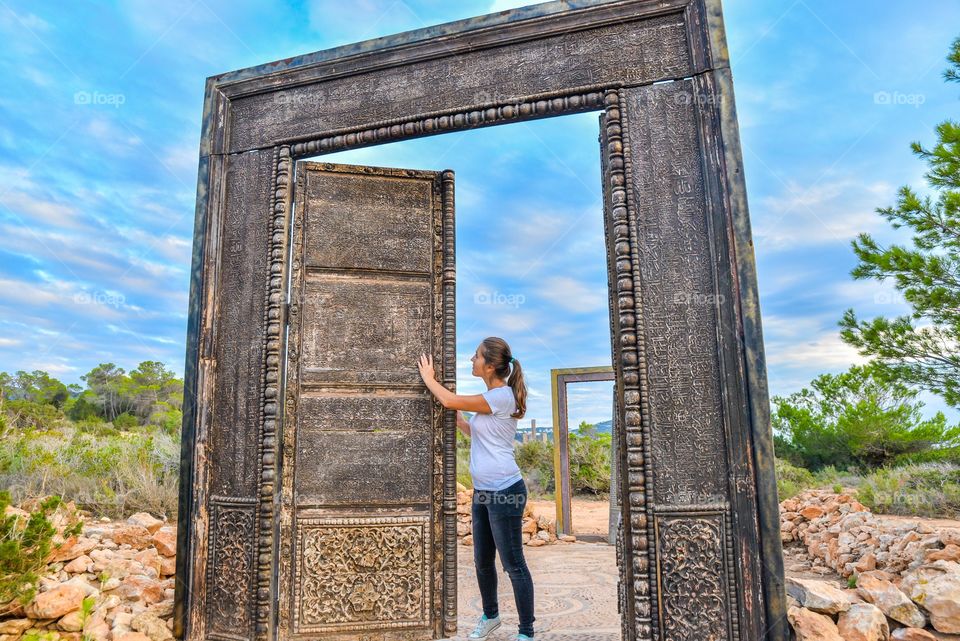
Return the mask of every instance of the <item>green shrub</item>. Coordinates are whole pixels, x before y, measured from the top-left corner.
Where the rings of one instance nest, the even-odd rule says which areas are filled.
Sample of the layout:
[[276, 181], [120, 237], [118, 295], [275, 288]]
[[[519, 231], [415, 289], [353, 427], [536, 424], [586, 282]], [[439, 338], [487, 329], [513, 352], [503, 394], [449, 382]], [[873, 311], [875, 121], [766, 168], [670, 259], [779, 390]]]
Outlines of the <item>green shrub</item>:
[[24, 399], [6, 401], [3, 406], [4, 411], [8, 417], [10, 426], [14, 428], [27, 431], [32, 430], [42, 430], [61, 425], [64, 418], [63, 412], [53, 405], [39, 403]]
[[806, 469], [795, 466], [785, 460], [777, 458], [775, 461], [775, 472], [777, 483], [778, 499], [781, 501], [791, 498], [799, 493], [816, 485], [816, 481], [812, 473]]
[[515, 456], [518, 464], [529, 486], [527, 491], [542, 495], [554, 491], [554, 470], [553, 447], [551, 443], [539, 440], [531, 440], [525, 443], [515, 444]]
[[597, 433], [594, 425], [582, 423], [578, 432], [571, 432], [568, 437], [571, 493], [588, 493], [596, 495], [610, 493], [611, 457], [611, 435], [607, 433]]
[[464, 435], [458, 427], [456, 439], [457, 477], [457, 481], [468, 489], [472, 487], [472, 477], [470, 473], [469, 466], [470, 438]]
[[857, 500], [877, 513], [948, 518], [960, 518], [960, 466], [941, 463], [924, 463], [893, 468], [883, 468], [876, 470], [864, 478], [857, 492]]
[[[62, 544], [53, 544], [53, 537], [58, 531], [51, 521], [50, 516], [64, 505], [60, 496], [49, 496], [35, 503], [35, 507], [29, 511], [26, 517], [14, 513], [6, 514], [6, 508], [11, 505], [11, 496], [8, 490], [0, 490], [0, 605], [0, 615], [9, 612], [17, 604], [26, 605], [35, 596], [41, 571], [45, 569], [50, 553]], [[74, 512], [67, 512], [62, 533], [64, 539], [81, 533], [82, 523]]]
[[91, 421], [84, 421], [76, 423], [77, 429], [81, 432], [87, 433], [95, 436], [108, 437], [114, 437], [119, 435], [120, 431], [111, 424], [100, 420], [93, 420]]
[[134, 428], [138, 426], [139, 422], [136, 416], [128, 412], [124, 412], [117, 416], [112, 422], [114, 427], [119, 430], [126, 430]]
[[839, 375], [823, 374], [812, 381], [811, 386], [787, 397], [773, 397], [772, 425], [777, 435], [774, 440], [776, 456], [806, 469], [815, 470], [830, 466], [868, 470], [909, 461], [915, 462], [939, 458], [960, 447], [960, 426], [949, 426], [943, 413], [939, 412], [926, 420], [922, 415], [923, 403], [915, 400], [918, 392], [898, 382], [885, 378], [874, 363], [854, 367]]
[[181, 409], [173, 408], [165, 403], [161, 403], [158, 410], [154, 411], [148, 418], [148, 424], [155, 425], [161, 428], [168, 435], [174, 435], [179, 434], [182, 426], [183, 416]]

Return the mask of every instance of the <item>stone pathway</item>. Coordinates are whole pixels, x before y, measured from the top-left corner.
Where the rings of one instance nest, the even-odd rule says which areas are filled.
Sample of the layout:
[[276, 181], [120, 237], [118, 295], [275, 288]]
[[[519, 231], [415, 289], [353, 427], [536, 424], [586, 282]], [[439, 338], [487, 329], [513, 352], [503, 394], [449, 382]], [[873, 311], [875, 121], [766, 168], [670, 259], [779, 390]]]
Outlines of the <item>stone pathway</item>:
[[[615, 546], [578, 542], [573, 544], [551, 545], [531, 548], [524, 545], [524, 554], [533, 578], [535, 598], [535, 638], [547, 641], [620, 641], [620, 621], [617, 609], [617, 572]], [[483, 611], [474, 569], [472, 547], [458, 545], [458, 636], [452, 638], [456, 641], [466, 640]], [[503, 625], [488, 637], [488, 641], [508, 641], [517, 631], [518, 621], [510, 579], [497, 557], [499, 606]]]

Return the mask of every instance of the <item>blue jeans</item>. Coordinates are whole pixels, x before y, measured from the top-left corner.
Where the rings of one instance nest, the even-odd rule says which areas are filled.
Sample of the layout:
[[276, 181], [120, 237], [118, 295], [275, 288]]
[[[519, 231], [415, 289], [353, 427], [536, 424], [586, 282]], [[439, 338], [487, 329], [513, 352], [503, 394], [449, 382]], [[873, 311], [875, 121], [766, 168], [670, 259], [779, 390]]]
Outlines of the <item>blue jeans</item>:
[[497, 491], [475, 490], [472, 506], [472, 529], [475, 565], [484, 613], [489, 619], [499, 615], [497, 588], [498, 579], [495, 564], [495, 552], [499, 551], [501, 563], [511, 580], [519, 619], [519, 633], [534, 637], [534, 595], [532, 578], [524, 558], [522, 536], [522, 519], [527, 497], [525, 481], [521, 479], [512, 485]]

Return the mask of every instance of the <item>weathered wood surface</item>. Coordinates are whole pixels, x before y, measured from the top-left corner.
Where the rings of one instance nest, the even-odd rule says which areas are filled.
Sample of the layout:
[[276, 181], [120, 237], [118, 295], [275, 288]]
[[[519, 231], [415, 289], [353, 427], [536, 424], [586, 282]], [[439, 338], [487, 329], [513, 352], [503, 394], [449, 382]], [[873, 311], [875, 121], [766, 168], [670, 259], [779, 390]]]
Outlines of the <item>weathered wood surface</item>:
[[444, 505], [455, 489], [455, 441], [451, 427], [452, 411], [442, 409], [421, 380], [415, 364], [420, 353], [433, 354], [439, 378], [452, 387], [453, 336], [446, 297], [452, 294], [453, 273], [443, 269], [447, 256], [452, 257], [452, 172], [433, 172], [304, 162], [297, 163], [291, 263], [292, 267], [281, 476], [279, 610], [279, 639], [354, 639], [375, 632], [381, 639], [433, 639], [455, 630], [456, 582], [445, 559], [456, 558], [456, 529]]
[[[201, 155], [187, 359], [178, 575], [174, 632], [191, 638], [272, 639], [278, 619], [276, 569], [284, 560], [279, 529], [279, 430], [283, 427], [282, 378], [293, 161], [310, 155], [457, 130], [593, 110], [604, 110], [604, 179], [618, 414], [622, 522], [618, 555], [622, 568], [624, 640], [691, 641], [703, 639], [787, 641], [783, 581], [765, 368], [754, 261], [733, 97], [719, 0], [574, 0], [548, 3], [364, 42], [208, 79]], [[311, 328], [315, 386], [371, 383], [349, 361], [349, 346], [333, 354], [322, 348], [334, 341], [329, 325]], [[416, 280], [386, 283], [369, 303], [381, 313], [400, 308]], [[345, 414], [356, 411], [358, 440], [371, 436], [376, 400], [355, 398], [340, 405]], [[346, 278], [311, 294], [334, 305], [357, 298]], [[384, 329], [360, 322], [341, 328], [355, 336]], [[383, 358], [401, 358], [406, 347], [383, 341]], [[329, 481], [317, 474], [314, 499], [330, 496]], [[332, 428], [321, 419], [307, 425], [320, 439]], [[444, 514], [455, 509], [454, 493], [443, 486]], [[394, 386], [408, 385], [407, 374], [384, 371]], [[412, 315], [396, 325], [406, 332], [418, 322]], [[347, 462], [337, 473], [348, 479], [357, 472]], [[452, 251], [440, 271], [453, 275]], [[319, 256], [338, 252], [334, 245], [318, 248]], [[389, 268], [399, 275], [406, 266], [401, 260]], [[452, 341], [452, 323], [441, 334]], [[392, 438], [411, 436], [398, 427]], [[449, 301], [442, 316], [453, 317]]]

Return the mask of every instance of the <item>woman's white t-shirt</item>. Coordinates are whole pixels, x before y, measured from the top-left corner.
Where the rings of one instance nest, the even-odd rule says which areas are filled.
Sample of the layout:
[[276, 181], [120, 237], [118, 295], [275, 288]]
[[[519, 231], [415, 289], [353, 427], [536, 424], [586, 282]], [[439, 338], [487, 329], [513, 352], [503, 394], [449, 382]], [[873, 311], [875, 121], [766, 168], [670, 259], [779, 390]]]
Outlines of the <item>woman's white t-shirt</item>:
[[523, 478], [514, 456], [514, 445], [517, 428], [517, 419], [510, 416], [517, 410], [513, 389], [508, 385], [492, 388], [482, 393], [491, 409], [491, 413], [475, 413], [470, 420], [471, 433], [470, 470], [474, 488], [481, 490], [499, 490], [509, 486]]

